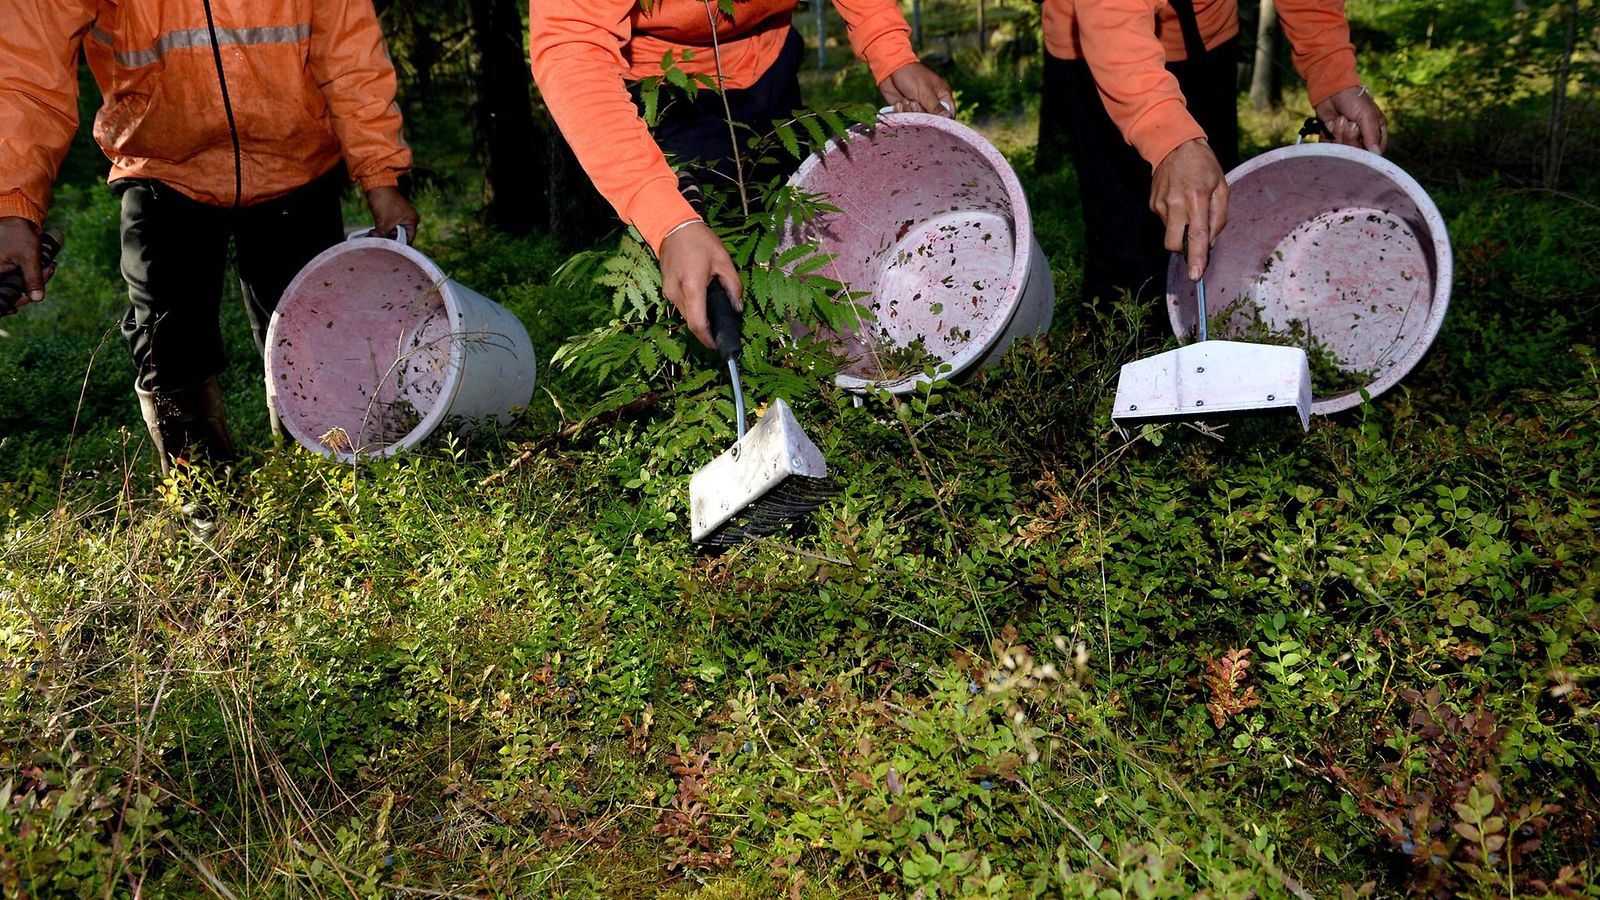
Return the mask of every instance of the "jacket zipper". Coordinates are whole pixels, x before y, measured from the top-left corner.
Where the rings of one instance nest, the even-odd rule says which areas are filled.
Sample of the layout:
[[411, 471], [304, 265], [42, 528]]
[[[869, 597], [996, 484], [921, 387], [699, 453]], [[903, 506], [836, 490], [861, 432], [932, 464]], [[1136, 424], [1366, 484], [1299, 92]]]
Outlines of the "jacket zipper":
[[216, 70], [231, 138], [235, 170], [235, 194], [232, 206], [237, 209], [242, 199], [242, 162], [240, 142], [223, 67], [217, 33], [210, 0], [202, 0], [205, 11]]

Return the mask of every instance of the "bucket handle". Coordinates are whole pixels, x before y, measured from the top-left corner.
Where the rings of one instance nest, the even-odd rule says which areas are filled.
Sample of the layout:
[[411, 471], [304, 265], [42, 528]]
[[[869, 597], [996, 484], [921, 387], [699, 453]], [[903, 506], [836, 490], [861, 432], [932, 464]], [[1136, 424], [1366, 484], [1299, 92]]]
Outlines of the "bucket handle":
[[[955, 112], [954, 108], [950, 101], [941, 99], [939, 104], [945, 111], [947, 115], [953, 117]], [[877, 112], [881, 116], [893, 114], [896, 112], [894, 106], [890, 105], [882, 106]]]
[[[376, 227], [356, 229], [347, 235], [347, 240], [353, 240], [367, 238], [382, 238], [376, 232]], [[404, 246], [409, 246], [410, 238], [406, 225], [396, 225], [396, 237], [392, 239]]]
[[1295, 143], [1297, 145], [1303, 144], [1308, 137], [1316, 136], [1320, 141], [1333, 137], [1319, 117], [1313, 116], [1306, 119], [1299, 130]]

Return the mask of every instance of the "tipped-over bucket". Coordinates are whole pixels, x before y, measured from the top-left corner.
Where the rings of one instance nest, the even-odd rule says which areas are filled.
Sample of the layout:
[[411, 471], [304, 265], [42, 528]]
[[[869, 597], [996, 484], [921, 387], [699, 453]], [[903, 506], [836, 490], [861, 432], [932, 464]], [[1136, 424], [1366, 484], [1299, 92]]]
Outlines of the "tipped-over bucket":
[[415, 446], [444, 424], [457, 428], [509, 423], [513, 408], [529, 404], [537, 375], [534, 352], [525, 328], [508, 310], [446, 277], [430, 259], [400, 241], [356, 236], [314, 258], [288, 286], [272, 318], [266, 340], [266, 395], [290, 435], [304, 447], [349, 463], [359, 456], [385, 456]]
[[[1310, 353], [1314, 414], [1328, 414], [1360, 405], [1362, 388], [1375, 397], [1397, 383], [1418, 363], [1440, 330], [1448, 307], [1452, 272], [1451, 248], [1445, 224], [1433, 202], [1414, 179], [1388, 160], [1367, 151], [1329, 143], [1309, 143], [1277, 149], [1250, 160], [1227, 174], [1230, 191], [1228, 223], [1213, 247], [1206, 275], [1210, 296], [1211, 336], [1300, 346]], [[1182, 338], [1197, 331], [1195, 294], [1181, 258], [1174, 256], [1168, 275], [1168, 311], [1173, 330]]]
[[1029, 207], [1017, 178], [1003, 156], [976, 131], [951, 119], [920, 113], [883, 114], [875, 128], [855, 128], [847, 141], [832, 141], [802, 164], [789, 184], [820, 196], [840, 212], [823, 214], [785, 233], [779, 251], [813, 240], [836, 259], [820, 272], [868, 295], [860, 302], [873, 316], [854, 329], [827, 336], [845, 358], [835, 383], [847, 389], [881, 388], [904, 394], [926, 379], [926, 366], [948, 367], [950, 377], [997, 359], [1015, 338], [1047, 331], [1053, 314], [1054, 286], [1048, 262], [1033, 237]]

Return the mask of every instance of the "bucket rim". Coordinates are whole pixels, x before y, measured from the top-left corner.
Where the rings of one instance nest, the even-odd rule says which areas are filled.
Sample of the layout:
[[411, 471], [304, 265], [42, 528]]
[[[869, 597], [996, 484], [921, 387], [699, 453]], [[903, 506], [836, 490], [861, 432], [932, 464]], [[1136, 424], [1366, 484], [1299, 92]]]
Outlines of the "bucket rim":
[[[1434, 277], [1429, 311], [1422, 330], [1400, 361], [1365, 386], [1314, 399], [1311, 409], [1313, 415], [1329, 415], [1359, 406], [1366, 398], [1375, 399], [1409, 375], [1437, 338], [1448, 310], [1453, 280], [1453, 251], [1446, 222], [1430, 195], [1415, 178], [1394, 162], [1369, 150], [1328, 142], [1307, 142], [1275, 148], [1245, 161], [1228, 172], [1225, 177], [1230, 190], [1260, 170], [1294, 159], [1313, 158], [1339, 159], [1371, 169], [1399, 188], [1414, 204], [1428, 229], [1433, 251]], [[1177, 303], [1180, 296], [1171, 286], [1176, 278], [1183, 278], [1184, 264], [1176, 254], [1169, 259], [1166, 299], [1169, 323], [1178, 338], [1187, 337], [1177, 317]]]
[[[406, 243], [387, 238], [364, 236], [353, 236], [326, 249], [306, 263], [285, 289], [269, 321], [266, 336], [265, 368], [268, 402], [276, 408], [277, 390], [275, 374], [278, 344], [276, 337], [281, 315], [294, 301], [299, 288], [312, 277], [319, 267], [349, 252], [377, 250], [397, 254], [421, 270], [438, 292], [446, 313], [450, 334], [459, 333], [461, 325], [460, 301], [453, 289], [454, 283], [432, 259]], [[387, 458], [416, 445], [441, 425], [459, 392], [464, 351], [459, 341], [449, 342], [449, 357], [440, 394], [427, 414], [406, 434], [373, 451], [349, 452], [326, 447], [316, 436], [303, 434], [294, 419], [280, 416], [280, 422], [297, 444], [343, 463], [354, 464], [360, 459]]]
[[[984, 331], [975, 334], [955, 356], [942, 364], [949, 369], [939, 377], [948, 379], [956, 377], [984, 358], [990, 345], [1005, 332], [1021, 303], [1023, 288], [1031, 274], [1030, 259], [1034, 245], [1031, 210], [1019, 178], [1002, 153], [977, 130], [952, 118], [928, 113], [880, 111], [875, 123], [854, 125], [848, 131], [848, 140], [830, 138], [819, 151], [812, 153], [791, 176], [787, 184], [798, 188], [802, 179], [821, 166], [836, 150], [848, 156], [848, 144], [859, 139], [869, 139], [876, 129], [910, 126], [946, 132], [980, 154], [1000, 178], [1011, 206], [1013, 247], [1009, 280], [996, 301], [1005, 303], [1010, 315], [990, 320]], [[871, 379], [840, 373], [834, 376], [835, 387], [855, 393], [881, 389], [893, 394], [908, 393], [933, 380], [923, 371], [893, 380]], [[779, 252], [792, 246], [785, 235], [778, 244]]]

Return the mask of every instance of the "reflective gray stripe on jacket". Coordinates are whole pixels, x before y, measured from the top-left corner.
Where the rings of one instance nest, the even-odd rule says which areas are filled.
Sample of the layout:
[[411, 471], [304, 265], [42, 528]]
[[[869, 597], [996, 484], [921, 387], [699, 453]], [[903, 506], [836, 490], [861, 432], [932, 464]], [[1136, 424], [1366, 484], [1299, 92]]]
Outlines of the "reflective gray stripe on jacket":
[[[211, 43], [209, 28], [195, 28], [172, 31], [162, 35], [153, 47], [137, 50], [114, 50], [114, 59], [118, 65], [128, 68], [138, 68], [155, 64], [170, 50], [200, 47], [209, 47]], [[293, 25], [269, 26], [246, 28], [217, 28], [218, 45], [258, 45], [300, 42], [309, 38], [311, 26], [307, 23]], [[90, 30], [92, 36], [103, 43], [115, 47], [109, 34], [96, 27]]]

